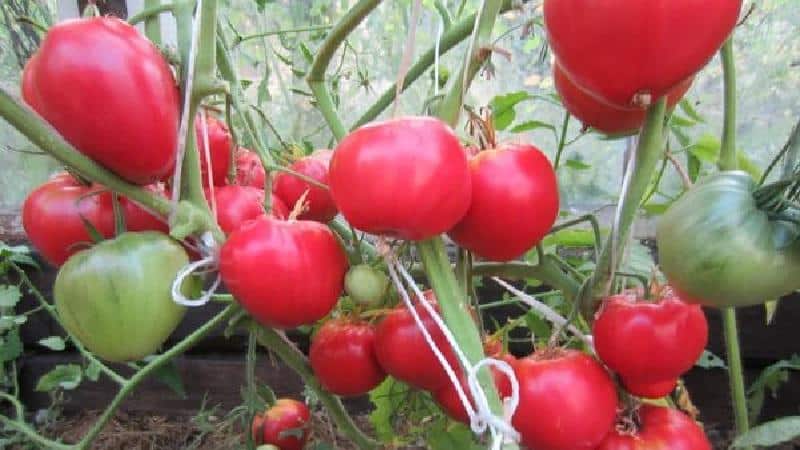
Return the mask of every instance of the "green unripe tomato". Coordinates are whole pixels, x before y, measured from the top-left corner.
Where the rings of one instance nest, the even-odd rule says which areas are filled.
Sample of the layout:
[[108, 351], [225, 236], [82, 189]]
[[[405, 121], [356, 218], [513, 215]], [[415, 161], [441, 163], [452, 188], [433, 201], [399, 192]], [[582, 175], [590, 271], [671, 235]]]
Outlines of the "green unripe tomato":
[[[186, 309], [172, 301], [171, 286], [179, 270], [189, 262], [186, 252], [179, 244], [162, 233], [154, 232], [123, 233], [122, 235], [75, 254], [59, 269], [54, 288], [55, 305], [63, 326], [89, 350], [101, 358], [113, 362], [135, 361], [155, 353], [183, 318]], [[196, 287], [194, 279], [187, 278], [181, 289], [187, 296]]]
[[387, 276], [382, 272], [366, 264], [360, 264], [350, 268], [345, 278], [345, 289], [347, 293], [356, 303], [367, 306], [376, 306], [380, 304], [386, 292], [389, 282]]

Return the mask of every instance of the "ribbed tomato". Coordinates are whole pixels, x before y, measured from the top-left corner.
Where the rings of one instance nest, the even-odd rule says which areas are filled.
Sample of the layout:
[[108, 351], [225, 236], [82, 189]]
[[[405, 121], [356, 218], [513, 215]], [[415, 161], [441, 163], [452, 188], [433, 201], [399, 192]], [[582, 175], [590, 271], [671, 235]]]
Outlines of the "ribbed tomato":
[[[214, 191], [214, 197], [216, 205], [217, 221], [224, 232], [228, 234], [238, 229], [247, 222], [265, 214], [263, 205], [264, 191], [250, 186], [230, 185], [228, 186], [215, 186]], [[272, 195], [272, 216], [279, 219], [286, 219], [288, 215], [287, 208], [280, 199]], [[205, 191], [209, 195], [209, 188]]]
[[365, 394], [380, 384], [386, 377], [386, 373], [379, 364], [375, 352], [375, 330], [370, 324], [334, 319], [325, 323], [312, 338], [309, 355], [310, 364], [319, 381], [326, 390], [341, 396], [355, 396]]
[[500, 261], [506, 261], [519, 257], [542, 240], [554, 223], [559, 211], [559, 194], [555, 172], [546, 156], [537, 148], [531, 145], [515, 144], [504, 144], [495, 149], [482, 151], [470, 160], [470, 167], [472, 190], [472, 200], [467, 213], [449, 233], [450, 237], [461, 246], [486, 259]]
[[205, 127], [200, 115], [198, 115], [195, 121], [196, 140], [201, 164], [201, 169], [202, 181], [204, 185], [208, 186], [208, 165], [206, 159], [206, 153], [205, 140], [207, 136], [209, 146], [208, 151], [211, 160], [212, 176], [212, 180], [213, 184], [218, 186], [226, 184], [226, 180], [231, 162], [231, 153], [232, 139], [226, 124], [222, 121], [212, 116], [206, 115]]
[[328, 227], [317, 222], [292, 220], [284, 221], [264, 216], [247, 223], [231, 234], [220, 251], [220, 274], [226, 286], [243, 308], [262, 324], [280, 328], [292, 328], [302, 325], [311, 324], [327, 315], [335, 305], [342, 290], [348, 265], [346, 255], [339, 242]]
[[[571, 81], [557, 62], [553, 63], [553, 75], [556, 89], [559, 94], [563, 105], [567, 111], [581, 121], [586, 127], [590, 127], [600, 132], [611, 135], [624, 135], [636, 133], [644, 122], [646, 115], [646, 110], [639, 108], [623, 108], [610, 105], [599, 100]], [[682, 98], [691, 86], [693, 77], [682, 82], [670, 90], [667, 101], [668, 108], [672, 109]]]
[[[448, 376], [434, 353], [430, 348], [423, 334], [419, 329], [413, 317], [404, 305], [400, 305], [384, 317], [377, 327], [375, 347], [378, 360], [385, 371], [390, 375], [417, 388], [434, 391], [450, 382]], [[425, 309], [421, 306], [415, 305], [416, 310], [428, 332], [451, 366], [455, 368], [461, 367], [445, 336]], [[436, 302], [432, 291], [426, 291], [426, 301]]]
[[236, 182], [240, 185], [256, 187], [260, 189], [264, 189], [265, 183], [266, 173], [258, 156], [255, 152], [244, 148], [239, 148], [236, 152], [235, 160], [237, 172]]
[[129, 24], [114, 17], [95, 17], [64, 21], [51, 27], [34, 57], [29, 60], [24, 69], [22, 91], [25, 101], [81, 152], [131, 182], [144, 185], [161, 180], [171, 172], [175, 163], [179, 110], [178, 90], [171, 70], [156, 47]]
[[565, 71], [575, 83], [609, 104], [621, 107], [644, 106], [648, 96], [652, 102], [665, 95], [677, 85], [691, 77], [707, 63], [731, 33], [736, 23], [742, 4], [742, 0], [681, 0], [659, 1], [624, 0], [545, 0], [544, 5], [544, 19], [550, 46]]
[[590, 356], [574, 350], [564, 350], [553, 356], [538, 355], [518, 360], [515, 371], [520, 387], [520, 402], [511, 422], [520, 434], [522, 444], [535, 450], [594, 450], [612, 428], [615, 420], [618, 402], [615, 386], [605, 369]]
[[674, 388], [679, 377], [693, 366], [702, 353], [708, 338], [708, 325], [700, 305], [689, 305], [665, 289], [664, 294], [654, 302], [649, 302], [632, 293], [621, 294], [605, 299], [593, 325], [594, 344], [599, 357], [611, 369], [619, 374], [627, 390], [635, 395], [651, 398], [659, 398], [669, 394]]
[[449, 230], [462, 218], [468, 209], [471, 195], [469, 170], [465, 154], [454, 132], [440, 120], [427, 117], [406, 117], [369, 124], [351, 133], [339, 143], [332, 157], [329, 176], [331, 192], [340, 211], [351, 225], [360, 230], [375, 234], [392, 236], [412, 240], [423, 240]]
[[262, 445], [267, 444], [276, 446], [281, 450], [302, 450], [310, 435], [310, 411], [304, 403], [291, 399], [280, 399], [263, 414], [257, 414], [253, 419], [251, 430], [255, 445]]
[[[299, 219], [310, 220], [326, 223], [335, 217], [338, 211], [329, 190], [311, 184], [291, 174], [285, 173], [279, 173], [274, 177], [273, 192], [291, 209], [306, 192], [307, 209], [298, 216]], [[328, 185], [328, 163], [324, 157], [313, 157], [309, 156], [298, 160], [288, 167], [292, 170], [313, 179], [324, 185]]]
[[694, 420], [678, 410], [650, 405], [644, 405], [638, 411], [639, 425], [637, 430], [632, 432], [613, 430], [596, 450], [712, 450], [711, 444], [703, 431]]
[[[92, 238], [84, 221], [88, 222], [105, 238], [112, 238], [115, 230], [112, 198], [112, 194], [99, 185], [89, 186], [82, 184], [68, 174], [57, 174], [29, 194], [22, 207], [22, 222], [28, 238], [45, 260], [56, 266], [60, 266], [73, 254], [92, 243]], [[168, 227], [165, 221], [151, 214], [138, 205], [124, 198], [119, 198], [128, 231], [146, 231], [150, 230], [168, 232]], [[158, 194], [163, 193], [155, 186], [151, 186], [147, 189]]]

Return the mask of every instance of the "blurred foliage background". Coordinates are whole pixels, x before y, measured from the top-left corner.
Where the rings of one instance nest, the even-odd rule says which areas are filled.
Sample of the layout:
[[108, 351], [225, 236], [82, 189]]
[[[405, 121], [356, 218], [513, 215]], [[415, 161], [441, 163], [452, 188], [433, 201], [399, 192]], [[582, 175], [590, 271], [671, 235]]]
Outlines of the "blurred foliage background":
[[[323, 119], [313, 106], [303, 78], [312, 54], [323, 40], [326, 26], [332, 25], [355, 0], [220, 0], [224, 31], [231, 42], [237, 43], [232, 54], [243, 78], [249, 100], [264, 112], [265, 120], [261, 131], [272, 146], [294, 143], [306, 150], [328, 147], [333, 143]], [[784, 143], [800, 112], [800, 0], [749, 0], [745, 2], [746, 21], [736, 29], [735, 48], [739, 80], [739, 144], [745, 160], [763, 168]], [[553, 159], [565, 112], [554, 98], [550, 56], [541, 23], [541, 1], [534, 1], [501, 17], [494, 34], [498, 51], [492, 57], [490, 70], [483, 72], [471, 90], [466, 103], [475, 108], [492, 104], [501, 139], [533, 142]], [[346, 123], [351, 124], [395, 82], [409, 26], [413, 0], [387, 0], [360, 26], [336, 57], [330, 76], [339, 110]], [[581, 123], [571, 119], [567, 132], [568, 143], [559, 168], [564, 210], [583, 211], [614, 203], [618, 194], [627, 139], [610, 140], [593, 133], [581, 134]], [[710, 170], [721, 130], [722, 94], [721, 67], [716, 57], [696, 80], [687, 97], [697, 116], [683, 110], [678, 132], [686, 137], [681, 143], [671, 134], [670, 147], [681, 161], [700, 170]], [[28, 53], [20, 50], [19, 38], [35, 43], [40, 38], [35, 29], [18, 21], [20, 14], [46, 25], [59, 19], [56, 0], [4, 0], [0, 5], [0, 86], [18, 94], [20, 70]], [[0, 210], [16, 210], [28, 192], [59, 167], [50, 158], [30, 153], [37, 150], [5, 123], [0, 121]], [[434, 45], [438, 31], [476, 11], [478, 0], [425, 0], [416, 34], [415, 59]], [[400, 98], [399, 112], [406, 114], [421, 114], [437, 91], [431, 69]], [[679, 178], [672, 167], [667, 168], [661, 190], [652, 198], [654, 212], [669, 201], [679, 189]], [[456, 74], [468, 43], [463, 43], [440, 58], [440, 82], [444, 83], [445, 73]], [[128, 13], [135, 14], [142, 1], [128, 1]], [[456, 131], [466, 137], [463, 125]], [[253, 37], [270, 31], [274, 35]]]

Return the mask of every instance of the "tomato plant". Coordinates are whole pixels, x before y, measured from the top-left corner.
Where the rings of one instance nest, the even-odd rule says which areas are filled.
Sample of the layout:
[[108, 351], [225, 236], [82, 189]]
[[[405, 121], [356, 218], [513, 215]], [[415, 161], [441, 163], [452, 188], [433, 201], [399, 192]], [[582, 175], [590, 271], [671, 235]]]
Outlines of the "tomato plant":
[[127, 180], [139, 184], [153, 183], [170, 174], [174, 166], [178, 124], [178, 92], [171, 70], [156, 48], [133, 27], [114, 17], [96, 17], [66, 21], [53, 26], [48, 32], [40, 48], [25, 67], [22, 90], [25, 101], [78, 149]]
[[309, 437], [310, 427], [310, 411], [305, 404], [296, 400], [283, 398], [279, 400], [262, 414], [257, 414], [252, 421], [252, 433], [256, 445], [269, 444], [275, 445], [281, 450], [302, 450]]
[[711, 445], [702, 429], [689, 417], [678, 410], [650, 405], [644, 405], [636, 413], [638, 425], [632, 430], [619, 429], [611, 432], [596, 450], [712, 450]]

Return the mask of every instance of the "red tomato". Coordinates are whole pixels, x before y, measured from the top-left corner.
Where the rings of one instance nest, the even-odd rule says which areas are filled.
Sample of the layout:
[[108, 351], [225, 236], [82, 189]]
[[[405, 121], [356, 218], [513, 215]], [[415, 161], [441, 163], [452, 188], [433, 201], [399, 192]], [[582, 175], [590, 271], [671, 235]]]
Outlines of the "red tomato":
[[392, 236], [412, 240], [423, 240], [449, 230], [463, 217], [469, 206], [471, 193], [469, 171], [465, 154], [452, 130], [438, 119], [425, 117], [406, 117], [366, 125], [351, 133], [340, 142], [333, 155], [329, 175], [331, 192], [339, 209], [350, 224], [360, 230], [375, 234]]
[[260, 189], [264, 189], [266, 176], [266, 173], [258, 156], [255, 152], [244, 148], [239, 148], [236, 153], [237, 184], [255, 187]]
[[328, 167], [333, 156], [334, 151], [330, 149], [317, 149], [308, 156], [315, 158], [324, 162], [327, 168]]
[[667, 2], [632, 0], [607, 1], [589, 0], [545, 0], [544, 5], [544, 18], [550, 45], [561, 66], [573, 81], [607, 103], [621, 107], [642, 106], [641, 94], [648, 94], [653, 102], [696, 73], [709, 61], [731, 33], [736, 23], [742, 4], [742, 0], [671, 0]]
[[[423, 334], [418, 328], [413, 317], [403, 304], [387, 314], [377, 326], [375, 347], [378, 360], [385, 371], [392, 376], [417, 388], [434, 391], [451, 381], [434, 353], [428, 345]], [[415, 304], [417, 312], [434, 341], [451, 366], [456, 369], [460, 367], [457, 359], [445, 336], [425, 309], [421, 306]], [[426, 291], [426, 301], [435, 302], [432, 291]]]
[[[298, 219], [311, 220], [326, 223], [333, 219], [338, 212], [329, 190], [311, 184], [291, 174], [281, 172], [274, 177], [273, 191], [289, 208], [293, 208], [306, 191], [308, 191], [306, 198], [308, 209], [299, 215]], [[304, 157], [290, 165], [290, 169], [307, 176], [325, 185], [328, 185], [328, 164], [323, 157]]]
[[555, 222], [559, 208], [559, 194], [555, 172], [546, 156], [533, 145], [507, 144], [494, 149], [481, 152], [470, 160], [470, 169], [472, 180], [472, 200], [468, 212], [449, 233], [450, 237], [461, 246], [486, 259], [500, 261], [515, 259], [540, 242]]
[[204, 133], [207, 133], [212, 170], [212, 180], [214, 185], [218, 186], [226, 184], [226, 179], [230, 165], [231, 159], [230, 155], [232, 143], [232, 139], [225, 122], [206, 114], [206, 126], [205, 128], [199, 114], [195, 121], [196, 140], [201, 164], [201, 169], [202, 181], [204, 186], [208, 186], [208, 177], [207, 173], [208, 167], [206, 160], [205, 140]]
[[[432, 393], [437, 403], [448, 416], [455, 420], [466, 424], [470, 423], [469, 417], [461, 401], [457, 391], [451, 382]], [[511, 380], [502, 372], [492, 367], [490, 369], [497, 389], [501, 399], [507, 397], [511, 396], [512, 392]], [[475, 403], [469, 392], [466, 380], [462, 373], [460, 377], [459, 376], [461, 385], [474, 408]], [[502, 359], [513, 358], [508, 355]]]
[[262, 324], [280, 328], [292, 328], [302, 325], [311, 324], [327, 315], [335, 305], [342, 290], [348, 265], [346, 254], [329, 228], [317, 222], [309, 221], [284, 221], [265, 216], [247, 223], [238, 230], [232, 232], [220, 251], [220, 273], [226, 286], [246, 311]]
[[252, 427], [252, 435], [256, 445], [270, 444], [276, 446], [282, 450], [302, 450], [309, 437], [310, 429], [310, 413], [308, 408], [304, 403], [291, 399], [280, 399], [262, 415], [258, 414], [253, 418]]
[[[58, 174], [29, 194], [23, 205], [22, 212], [23, 226], [30, 241], [37, 248], [44, 259], [54, 266], [60, 266], [73, 254], [94, 242], [83, 220], [88, 222], [105, 238], [113, 238], [115, 229], [111, 194], [101, 186], [87, 186], [80, 183], [68, 174]], [[164, 221], [152, 215], [136, 204], [124, 198], [119, 198], [128, 231], [143, 231], [154, 230], [168, 232], [168, 227]], [[148, 187], [149, 191], [160, 192], [154, 187]]]
[[627, 390], [636, 395], [651, 398], [660, 398], [670, 393], [674, 388], [679, 377], [693, 366], [702, 353], [708, 338], [708, 324], [700, 306], [687, 304], [672, 294], [668, 294], [651, 304], [634, 294], [621, 294], [605, 299], [593, 325], [593, 332], [595, 347], [599, 357], [608, 367], [619, 374]]
[[512, 421], [513, 426], [521, 435], [522, 444], [532, 449], [541, 450], [594, 450], [614, 425], [618, 401], [614, 383], [603, 367], [590, 356], [574, 350], [565, 350], [550, 360], [536, 355], [517, 361], [515, 371], [520, 387], [520, 402]]
[[81, 152], [133, 183], [148, 184], [162, 179], [170, 173], [175, 163], [179, 109], [178, 91], [170, 68], [157, 49], [131, 25], [114, 17], [96, 17], [64, 21], [50, 28], [35, 56], [29, 60], [24, 70], [22, 91], [24, 100]]
[[[262, 216], [265, 212], [263, 206], [264, 195], [263, 191], [249, 186], [231, 185], [227, 186], [218, 186], [214, 188], [214, 196], [217, 214], [217, 222], [227, 235], [240, 228], [244, 223]], [[282, 201], [273, 195], [272, 200], [272, 212], [274, 217], [280, 219], [286, 219], [288, 212]], [[210, 190], [206, 188], [206, 195], [209, 196]]]
[[702, 429], [689, 417], [678, 410], [650, 405], [644, 405], [638, 411], [640, 425], [639, 430], [633, 433], [613, 430], [596, 450], [713, 450], [711, 445]]
[[[598, 100], [589, 93], [573, 83], [564, 72], [556, 61], [553, 66], [553, 75], [556, 89], [561, 97], [561, 102], [568, 111], [585, 125], [605, 134], [616, 135], [633, 134], [641, 127], [646, 117], [646, 110], [639, 108], [623, 108], [610, 105]], [[690, 78], [676, 86], [669, 92], [667, 103], [668, 108], [672, 109], [682, 98], [691, 86], [693, 78]]]
[[375, 341], [375, 329], [367, 323], [355, 323], [344, 320], [330, 320], [323, 325], [313, 337], [310, 348], [309, 358], [312, 369], [323, 387], [334, 394], [342, 396], [355, 396], [365, 394], [377, 386], [386, 378], [386, 374], [377, 361], [374, 345]]

